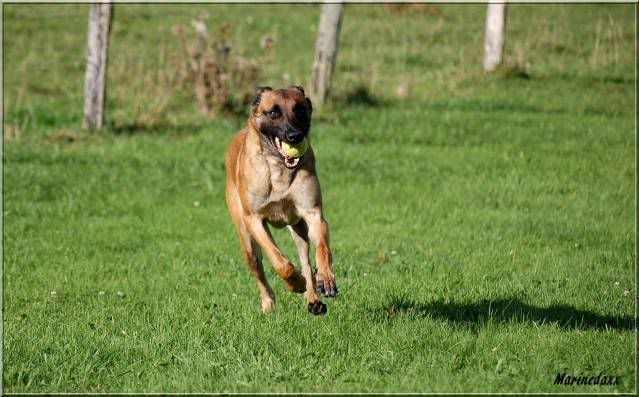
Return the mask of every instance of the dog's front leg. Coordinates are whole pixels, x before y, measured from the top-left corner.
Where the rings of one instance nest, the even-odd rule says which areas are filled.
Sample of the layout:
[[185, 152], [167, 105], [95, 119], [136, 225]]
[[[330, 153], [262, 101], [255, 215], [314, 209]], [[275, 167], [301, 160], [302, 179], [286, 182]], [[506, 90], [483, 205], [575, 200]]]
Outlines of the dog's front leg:
[[316, 279], [316, 289], [326, 297], [334, 297], [338, 292], [333, 271], [332, 262], [332, 255], [329, 246], [329, 235], [328, 224], [324, 219], [322, 213], [321, 208], [316, 208], [307, 212], [303, 217], [308, 226], [308, 231], [311, 242], [315, 245], [316, 251], [316, 264], [317, 268]]
[[283, 278], [288, 288], [294, 292], [303, 293], [306, 289], [306, 282], [303, 276], [295, 267], [281, 252], [275, 243], [269, 230], [264, 221], [256, 216], [252, 215], [245, 217], [246, 225], [254, 239], [260, 246], [274, 267], [276, 272]]
[[306, 221], [302, 220], [296, 224], [288, 226], [298, 251], [303, 275], [306, 280], [306, 290], [304, 294], [310, 312], [316, 315], [326, 313], [326, 306], [319, 300], [313, 275], [309, 259], [309, 244], [308, 229]]

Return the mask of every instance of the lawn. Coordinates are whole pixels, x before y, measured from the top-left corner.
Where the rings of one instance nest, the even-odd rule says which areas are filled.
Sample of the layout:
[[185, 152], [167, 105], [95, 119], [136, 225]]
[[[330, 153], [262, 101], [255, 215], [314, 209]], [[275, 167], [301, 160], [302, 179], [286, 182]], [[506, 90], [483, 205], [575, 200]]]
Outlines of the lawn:
[[[275, 313], [261, 314], [257, 287], [243, 262], [235, 232], [224, 203], [223, 153], [234, 132], [245, 124], [247, 113], [206, 119], [198, 113], [190, 91], [171, 85], [172, 57], [180, 48], [170, 26], [188, 23], [200, 10], [208, 9], [210, 30], [228, 19], [235, 52], [253, 57], [264, 33], [276, 39], [271, 61], [264, 69], [260, 85], [308, 84], [319, 12], [319, 5], [265, 4], [148, 5], [116, 4], [111, 37], [106, 128], [100, 132], [81, 131], [87, 12], [86, 4], [44, 5], [3, 4], [3, 26], [3, 390], [7, 392], [634, 392], [636, 352], [635, 203], [635, 5], [509, 5], [505, 66], [489, 76], [482, 72], [484, 5], [440, 5], [417, 12], [393, 12], [381, 5], [346, 5], [331, 100], [314, 114], [313, 135], [340, 295], [328, 300], [327, 316], [309, 315], [302, 297], [288, 292], [267, 261], [264, 265], [279, 302]], [[553, 385], [557, 374], [618, 377], [617, 385]], [[287, 231], [274, 230], [275, 239], [294, 262], [298, 259]], [[407, 96], [395, 95], [398, 85], [410, 87]]]

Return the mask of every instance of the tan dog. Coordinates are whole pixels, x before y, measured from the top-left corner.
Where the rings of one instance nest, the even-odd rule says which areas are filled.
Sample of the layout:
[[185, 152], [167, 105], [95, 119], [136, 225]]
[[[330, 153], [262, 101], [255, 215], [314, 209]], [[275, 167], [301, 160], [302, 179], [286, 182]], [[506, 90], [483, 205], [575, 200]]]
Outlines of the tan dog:
[[[310, 147], [301, 157], [296, 158], [286, 155], [281, 142], [296, 144], [309, 137], [312, 108], [311, 102], [305, 95], [302, 87], [292, 86], [285, 89], [274, 90], [269, 87], [258, 87], [252, 105], [247, 127], [239, 131], [232, 140], [227, 150], [225, 160], [226, 174], [226, 201], [237, 230], [244, 258], [256, 279], [260, 290], [262, 309], [265, 313], [275, 307], [275, 296], [265, 277], [261, 259], [262, 250], [291, 291], [304, 293], [310, 312], [314, 314], [326, 314], [326, 306], [318, 299], [317, 291], [328, 297], [334, 297], [337, 291], [329, 246], [328, 226], [323, 217], [320, 185], [316, 174], [314, 153]], [[297, 247], [302, 269], [301, 274], [277, 247], [266, 223], [278, 228], [287, 226]], [[317, 271], [314, 278], [309, 260], [309, 240], [315, 246]]]

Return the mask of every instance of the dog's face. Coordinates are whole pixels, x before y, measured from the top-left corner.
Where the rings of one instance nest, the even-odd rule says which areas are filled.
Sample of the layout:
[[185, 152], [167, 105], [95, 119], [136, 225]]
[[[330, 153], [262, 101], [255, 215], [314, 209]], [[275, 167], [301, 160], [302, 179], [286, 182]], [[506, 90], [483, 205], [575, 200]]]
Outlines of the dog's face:
[[270, 154], [279, 156], [287, 168], [294, 168], [298, 165], [300, 158], [290, 157], [285, 154], [282, 148], [282, 141], [291, 144], [298, 144], [308, 137], [310, 131], [312, 108], [311, 101], [305, 96], [303, 88], [299, 86], [291, 86], [287, 88], [274, 90], [269, 87], [261, 87], [256, 90], [256, 95], [252, 103], [250, 122], [256, 130], [260, 133], [263, 146]]

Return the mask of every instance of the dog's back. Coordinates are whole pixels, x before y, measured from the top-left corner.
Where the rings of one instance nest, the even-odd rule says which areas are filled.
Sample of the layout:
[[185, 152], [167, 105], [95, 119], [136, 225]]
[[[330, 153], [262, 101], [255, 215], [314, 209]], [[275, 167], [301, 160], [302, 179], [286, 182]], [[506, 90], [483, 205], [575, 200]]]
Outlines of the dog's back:
[[225, 156], [225, 163], [227, 183], [227, 189], [228, 191], [230, 181], [234, 185], [236, 185], [237, 171], [237, 162], [239, 154], [246, 139], [247, 131], [247, 127], [237, 132], [229, 144]]

